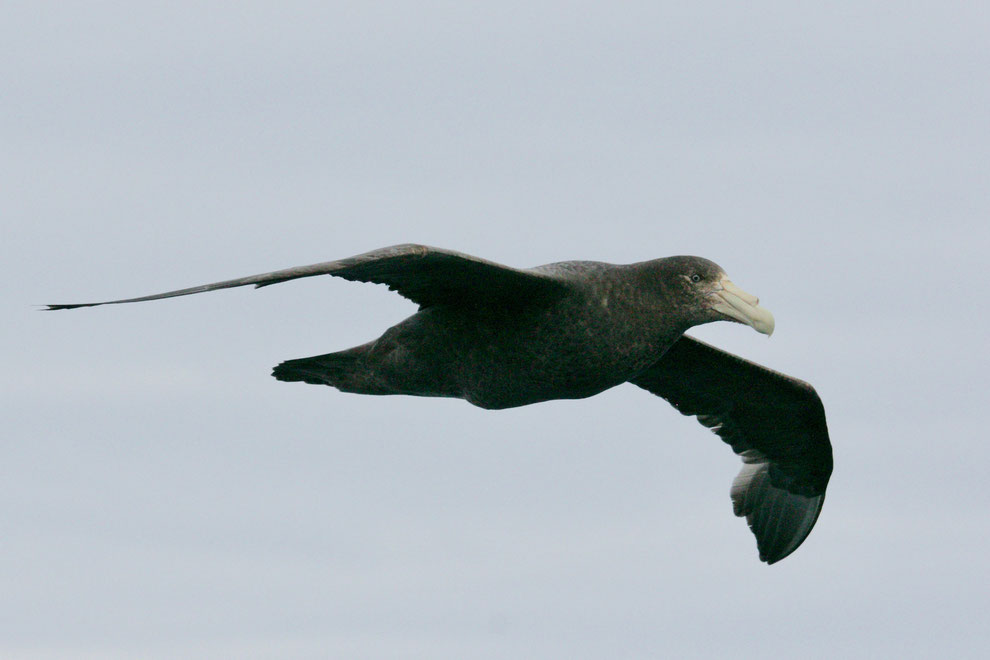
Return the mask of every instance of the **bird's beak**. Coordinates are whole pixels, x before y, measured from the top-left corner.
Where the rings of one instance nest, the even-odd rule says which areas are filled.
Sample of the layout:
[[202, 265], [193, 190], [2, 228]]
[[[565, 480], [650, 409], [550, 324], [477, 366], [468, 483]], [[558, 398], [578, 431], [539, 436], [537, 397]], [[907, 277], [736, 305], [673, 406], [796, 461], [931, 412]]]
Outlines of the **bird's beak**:
[[757, 331], [770, 336], [774, 329], [774, 317], [768, 310], [758, 306], [759, 299], [736, 286], [727, 278], [722, 278], [710, 294], [716, 297], [716, 302], [712, 305], [713, 309], [736, 321], [749, 325]]

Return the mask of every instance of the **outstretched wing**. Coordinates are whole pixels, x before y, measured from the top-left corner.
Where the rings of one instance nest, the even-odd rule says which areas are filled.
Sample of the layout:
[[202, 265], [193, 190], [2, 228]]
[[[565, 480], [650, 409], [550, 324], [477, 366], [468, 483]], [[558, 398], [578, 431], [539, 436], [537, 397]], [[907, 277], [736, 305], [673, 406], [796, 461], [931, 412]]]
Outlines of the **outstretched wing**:
[[48, 310], [68, 309], [101, 305], [148, 301], [193, 294], [220, 289], [252, 285], [262, 287], [294, 279], [322, 275], [331, 275], [354, 281], [381, 283], [423, 307], [441, 304], [464, 305], [523, 305], [547, 302], [565, 293], [568, 287], [562, 280], [535, 271], [516, 269], [453, 251], [412, 244], [403, 244], [373, 251], [350, 258], [297, 267], [140, 297], [93, 303], [47, 305]]
[[809, 534], [819, 515], [833, 464], [824, 411], [820, 398], [810, 385], [748, 361], [684, 335], [655, 364], [629, 381], [664, 398], [683, 414], [697, 416], [699, 422], [720, 436], [745, 463], [730, 490], [736, 516], [745, 516], [756, 538], [761, 560], [772, 564], [793, 552]]

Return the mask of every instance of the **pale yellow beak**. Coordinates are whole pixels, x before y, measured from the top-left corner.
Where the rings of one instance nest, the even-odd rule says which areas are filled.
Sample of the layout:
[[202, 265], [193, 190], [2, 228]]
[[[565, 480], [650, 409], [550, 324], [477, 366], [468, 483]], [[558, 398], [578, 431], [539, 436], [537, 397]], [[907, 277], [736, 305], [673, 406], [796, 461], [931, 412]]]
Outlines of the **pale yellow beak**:
[[722, 278], [712, 294], [719, 299], [711, 308], [735, 320], [750, 326], [759, 332], [770, 336], [773, 332], [775, 326], [773, 315], [767, 310], [758, 306], [759, 299], [736, 286], [727, 278]]

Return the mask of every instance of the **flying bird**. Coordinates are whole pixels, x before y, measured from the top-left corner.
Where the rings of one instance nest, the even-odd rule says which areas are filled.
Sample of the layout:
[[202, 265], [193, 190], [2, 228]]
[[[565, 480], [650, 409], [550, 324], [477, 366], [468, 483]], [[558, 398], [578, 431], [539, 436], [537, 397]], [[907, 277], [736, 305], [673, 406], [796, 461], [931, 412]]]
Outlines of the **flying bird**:
[[93, 303], [48, 305], [49, 310], [148, 301], [248, 285], [261, 287], [305, 277], [331, 275], [349, 280], [384, 284], [420, 306], [418, 311], [371, 342], [342, 351], [282, 362], [272, 370], [277, 380], [329, 385], [345, 392], [380, 395], [393, 394], [460, 398], [485, 409], [504, 409], [548, 400], [585, 398], [628, 381], [659, 396], [721, 437], [744, 463], [730, 490], [735, 515], [745, 516], [755, 537], [761, 560], [771, 564], [791, 554], [808, 536], [820, 513], [833, 464], [823, 405], [812, 386], [684, 335], [693, 326], [720, 320], [745, 324], [768, 336], [774, 329], [774, 317], [755, 298], [732, 283], [719, 265], [701, 257], [675, 256], [625, 265], [570, 260], [519, 270], [453, 251], [406, 243], [347, 258], [135, 298]]

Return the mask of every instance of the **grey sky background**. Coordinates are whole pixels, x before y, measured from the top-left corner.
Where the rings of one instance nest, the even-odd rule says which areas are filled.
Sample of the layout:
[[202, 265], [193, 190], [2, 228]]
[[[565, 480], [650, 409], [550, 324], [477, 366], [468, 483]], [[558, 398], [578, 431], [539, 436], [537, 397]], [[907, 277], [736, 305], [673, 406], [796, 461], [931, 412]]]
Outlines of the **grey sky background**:
[[[0, 9], [0, 271], [4, 310], [0, 459], [0, 656], [7, 658], [770, 658], [983, 657], [990, 642], [987, 489], [987, 269], [990, 163], [990, 19], [984, 2], [691, 3], [637, 2], [7, 3]], [[804, 547], [776, 566], [761, 565], [745, 522], [733, 517], [727, 491], [739, 463], [721, 441], [656, 398], [628, 384], [591, 399], [487, 413], [460, 401], [347, 395], [328, 388], [278, 383], [267, 375], [276, 362], [362, 344], [415, 309], [384, 288], [322, 278], [144, 304], [48, 314], [33, 305], [138, 295], [345, 256], [400, 242], [422, 242], [522, 267], [572, 258], [630, 262], [678, 253], [711, 257], [777, 316], [773, 339], [729, 323], [698, 328], [694, 335], [816, 385], [826, 407], [837, 462], [823, 514]]]

